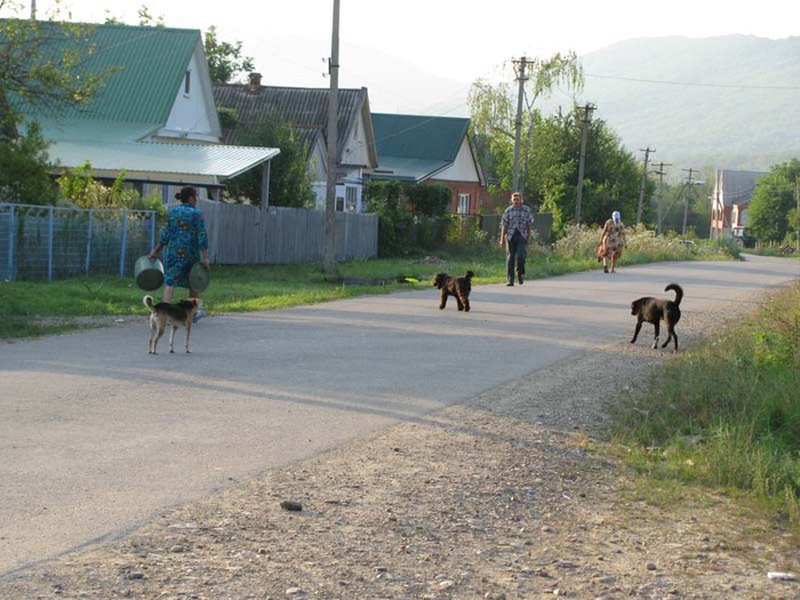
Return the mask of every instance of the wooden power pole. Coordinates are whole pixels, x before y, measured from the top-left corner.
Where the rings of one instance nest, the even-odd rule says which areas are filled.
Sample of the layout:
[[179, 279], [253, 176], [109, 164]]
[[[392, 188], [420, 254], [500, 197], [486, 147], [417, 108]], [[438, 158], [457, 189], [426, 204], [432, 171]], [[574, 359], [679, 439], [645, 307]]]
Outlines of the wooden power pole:
[[327, 130], [327, 156], [326, 197], [324, 254], [322, 267], [325, 273], [332, 273], [335, 267], [336, 231], [335, 225], [338, 136], [337, 128], [338, 122], [338, 85], [339, 51], [339, 10], [340, 0], [333, 0], [332, 50], [329, 65], [330, 83]]

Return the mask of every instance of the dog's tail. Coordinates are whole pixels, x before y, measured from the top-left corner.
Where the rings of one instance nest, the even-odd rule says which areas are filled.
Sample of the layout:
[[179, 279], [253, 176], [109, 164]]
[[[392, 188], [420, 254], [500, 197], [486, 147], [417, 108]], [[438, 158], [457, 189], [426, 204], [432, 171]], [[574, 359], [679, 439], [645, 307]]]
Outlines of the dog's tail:
[[466, 271], [464, 278], [465, 277], [466, 279], [470, 279], [474, 277], [475, 275], [473, 271], [471, 270]]
[[674, 290], [676, 295], [674, 302], [675, 306], [679, 306], [683, 297], [684, 293], [682, 288], [679, 284], [675, 283], [670, 283], [665, 287], [665, 291]]
[[143, 302], [146, 307], [151, 311], [155, 310], [154, 309], [154, 300], [152, 296], [150, 295], [145, 295], [143, 298]]

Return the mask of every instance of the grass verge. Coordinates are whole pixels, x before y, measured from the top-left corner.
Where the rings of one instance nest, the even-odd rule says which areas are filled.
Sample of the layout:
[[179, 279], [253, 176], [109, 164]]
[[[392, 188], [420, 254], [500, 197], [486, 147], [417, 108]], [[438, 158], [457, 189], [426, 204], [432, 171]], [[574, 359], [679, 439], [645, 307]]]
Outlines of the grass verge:
[[800, 533], [800, 393], [800, 283], [776, 295], [758, 311], [739, 324], [729, 326], [716, 336], [666, 362], [654, 372], [645, 395], [626, 398], [612, 409], [611, 432], [612, 446], [654, 486], [661, 488], [666, 484], [720, 490], [772, 512], [776, 519], [788, 522], [796, 533]]

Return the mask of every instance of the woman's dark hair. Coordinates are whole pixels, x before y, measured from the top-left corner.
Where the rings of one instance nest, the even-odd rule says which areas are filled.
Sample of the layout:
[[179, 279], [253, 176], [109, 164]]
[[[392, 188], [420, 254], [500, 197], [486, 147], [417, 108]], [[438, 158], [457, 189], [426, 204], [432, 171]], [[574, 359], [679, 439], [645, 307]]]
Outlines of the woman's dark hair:
[[188, 203], [191, 198], [197, 198], [197, 192], [195, 188], [191, 186], [185, 186], [179, 192], [175, 194], [175, 198], [179, 200], [184, 204]]

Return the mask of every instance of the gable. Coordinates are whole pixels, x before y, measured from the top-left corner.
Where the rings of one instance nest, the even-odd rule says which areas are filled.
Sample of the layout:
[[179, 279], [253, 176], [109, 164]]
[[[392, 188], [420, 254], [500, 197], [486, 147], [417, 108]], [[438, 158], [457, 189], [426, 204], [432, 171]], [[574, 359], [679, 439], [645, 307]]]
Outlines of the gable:
[[[214, 84], [213, 89], [216, 106], [231, 109], [236, 113], [237, 128], [223, 132], [226, 143], [238, 143], [237, 130], [255, 127], [267, 120], [276, 118], [300, 130], [314, 130], [324, 137], [327, 133], [329, 89], [320, 88], [302, 88], [271, 86], [263, 86], [258, 83], [245, 84]], [[337, 149], [340, 163], [373, 167], [377, 162], [373, 141], [374, 137], [366, 88], [354, 89], [338, 89]]]

